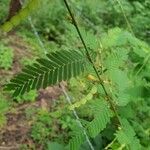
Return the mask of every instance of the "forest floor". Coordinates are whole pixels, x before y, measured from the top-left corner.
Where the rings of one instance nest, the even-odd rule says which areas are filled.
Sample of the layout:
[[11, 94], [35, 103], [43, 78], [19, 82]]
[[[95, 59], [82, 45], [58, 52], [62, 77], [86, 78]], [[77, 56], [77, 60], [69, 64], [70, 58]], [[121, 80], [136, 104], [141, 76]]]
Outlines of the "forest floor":
[[[15, 150], [19, 149], [20, 145], [25, 144], [29, 145], [31, 148], [33, 144], [33, 140], [32, 140], [29, 135], [33, 122], [33, 121], [27, 118], [25, 112], [27, 108], [37, 109], [39, 108], [46, 109], [50, 109], [51, 107], [51, 103], [61, 95], [62, 95], [62, 92], [59, 86], [55, 86], [53, 87], [48, 87], [44, 89], [39, 90], [35, 101], [31, 103], [27, 103], [19, 104], [13, 102], [11, 107], [9, 111], [8, 111], [6, 115], [7, 117], [6, 125], [0, 130], [0, 150]], [[31, 60], [34, 54], [31, 51], [29, 44], [24, 41], [21, 37], [14, 33], [12, 33], [8, 36], [5, 36], [5, 39], [9, 39], [8, 46], [9, 47], [13, 49], [14, 56], [12, 68], [9, 70], [0, 69], [0, 81], [1, 79], [0, 86], [0, 91], [2, 91], [2, 85], [6, 83], [9, 79], [21, 70], [22, 66], [20, 62], [20, 60], [24, 57], [29, 57]], [[43, 149], [39, 147], [38, 149]]]

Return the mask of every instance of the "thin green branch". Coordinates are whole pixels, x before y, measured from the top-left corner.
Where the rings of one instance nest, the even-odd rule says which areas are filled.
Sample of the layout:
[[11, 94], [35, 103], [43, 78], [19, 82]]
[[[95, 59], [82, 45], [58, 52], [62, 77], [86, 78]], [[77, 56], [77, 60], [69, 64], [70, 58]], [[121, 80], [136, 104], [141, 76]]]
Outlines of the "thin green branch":
[[73, 14], [68, 4], [67, 0], [64, 0], [65, 5], [72, 19], [73, 25], [74, 25], [76, 29], [80, 39], [83, 45], [86, 52], [86, 54], [87, 58], [93, 67], [94, 70], [97, 76], [104, 91], [107, 99], [111, 107], [111, 108], [116, 116], [120, 125], [121, 125], [120, 118], [113, 103], [113, 100], [109, 95], [104, 85], [103, 81], [100, 76], [97, 69], [96, 68], [96, 67], [89, 53], [89, 51], [82, 36], [77, 23]]
[[117, 137], [116, 137], [111, 141], [112, 142], [108, 144], [104, 149], [104, 150], [108, 150], [115, 142], [117, 139]]
[[123, 14], [125, 20], [128, 28], [129, 30], [132, 34], [133, 35], [135, 36], [131, 25], [127, 17], [123, 7], [120, 0], [116, 0], [120, 7]]
[[74, 16], [66, 0], [64, 0], [64, 2], [72, 19], [73, 23], [73, 24], [75, 27], [79, 36], [82, 43], [86, 52], [86, 54], [87, 58], [92, 65], [94, 70], [95, 70], [95, 72], [102, 86], [103, 90], [104, 90], [106, 95], [108, 96], [108, 94], [103, 84], [103, 80], [101, 79], [97, 70], [94, 64], [94, 63], [91, 58], [87, 47], [82, 36], [76, 21]]
[[144, 60], [142, 65], [138, 70], [135, 75], [136, 76], [139, 74], [148, 62], [150, 57], [150, 53]]
[[[77, 122], [83, 131], [83, 133], [85, 136], [87, 142], [91, 149], [92, 150], [94, 150], [94, 148], [91, 142], [85, 129], [82, 124], [78, 115], [75, 109], [72, 110]], [[60, 88], [61, 87], [64, 94], [66, 98], [66, 99], [70, 105], [72, 105], [71, 98], [66, 91], [64, 86], [62, 85], [64, 84], [60, 84]]]

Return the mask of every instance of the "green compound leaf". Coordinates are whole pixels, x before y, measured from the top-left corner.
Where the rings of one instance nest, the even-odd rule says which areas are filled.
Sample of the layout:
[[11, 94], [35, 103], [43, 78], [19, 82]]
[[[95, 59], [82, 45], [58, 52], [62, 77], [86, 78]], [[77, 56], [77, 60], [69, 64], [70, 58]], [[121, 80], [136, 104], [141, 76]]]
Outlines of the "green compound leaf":
[[14, 16], [8, 21], [4, 23], [4, 24], [0, 26], [0, 29], [4, 31], [4, 32], [8, 32], [10, 31], [15, 27], [21, 23], [19, 22], [21, 22], [25, 19], [36, 9], [40, 6], [41, 2], [41, 0], [32, 0], [30, 1], [29, 1], [25, 8], [23, 8]]
[[110, 122], [111, 114], [109, 107], [108, 109], [108, 104], [104, 101], [97, 100], [97, 102], [95, 106], [94, 107], [95, 112], [96, 112], [93, 120], [91, 121], [87, 127], [88, 132], [90, 136], [94, 138], [95, 137], [105, 128], [106, 128], [106, 125]]
[[122, 125], [121, 129], [117, 131], [116, 135], [118, 142], [122, 145], [124, 145], [130, 149], [136, 150], [140, 150], [141, 148], [140, 142], [139, 141], [137, 137], [136, 138], [136, 134], [134, 130], [127, 120], [126, 119], [122, 119], [120, 120]]
[[22, 70], [22, 72], [12, 79], [11, 80], [9, 84], [7, 84], [5, 89], [8, 90], [14, 90], [14, 92], [13, 96], [15, 97], [19, 95], [22, 95], [27, 92], [34, 89], [45, 88], [50, 85], [53, 85], [62, 81], [63, 80], [68, 80], [72, 77], [75, 77], [84, 72], [86, 63], [86, 59], [83, 54], [73, 50], [69, 51], [64, 50], [60, 51], [59, 51], [48, 54], [48, 58], [46, 58], [38, 59], [37, 62], [30, 66], [26, 66], [26, 68]]
[[85, 142], [86, 138], [83, 132], [80, 132], [80, 134], [78, 134], [72, 138], [69, 142], [69, 150], [79, 150], [82, 143], [83, 144]]

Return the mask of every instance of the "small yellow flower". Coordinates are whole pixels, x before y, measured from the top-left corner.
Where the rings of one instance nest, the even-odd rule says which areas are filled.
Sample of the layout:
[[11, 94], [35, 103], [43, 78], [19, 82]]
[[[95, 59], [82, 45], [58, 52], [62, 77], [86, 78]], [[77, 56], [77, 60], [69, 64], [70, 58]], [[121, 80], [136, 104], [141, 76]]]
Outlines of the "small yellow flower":
[[88, 80], [93, 81], [98, 81], [96, 77], [90, 74], [89, 74], [87, 78]]

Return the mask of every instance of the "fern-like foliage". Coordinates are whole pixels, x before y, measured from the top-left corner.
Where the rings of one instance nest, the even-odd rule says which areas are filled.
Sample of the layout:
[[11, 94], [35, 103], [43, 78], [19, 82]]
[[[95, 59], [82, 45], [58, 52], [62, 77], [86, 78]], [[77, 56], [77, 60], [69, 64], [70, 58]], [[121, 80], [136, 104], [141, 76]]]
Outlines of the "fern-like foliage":
[[93, 110], [95, 111], [95, 115], [93, 120], [88, 124], [87, 129], [90, 136], [90, 137], [94, 137], [93, 138], [99, 134], [105, 127], [106, 129], [106, 125], [110, 122], [111, 113], [110, 110], [106, 101], [100, 100], [95, 100], [98, 102], [94, 103], [95, 105]]
[[136, 150], [140, 150], [141, 148], [140, 142], [139, 141], [137, 137], [136, 138], [136, 134], [134, 130], [127, 120], [125, 119], [121, 119], [122, 126], [120, 130], [117, 131], [116, 135], [118, 142], [122, 145], [124, 145], [130, 149]]
[[21, 71], [23, 72], [19, 74], [11, 80], [9, 84], [6, 85], [6, 90], [14, 90], [14, 92], [13, 96], [15, 97], [19, 95], [21, 95], [33, 89], [45, 88], [50, 85], [53, 85], [62, 81], [63, 80], [67, 80], [71, 78], [71, 77], [75, 77], [84, 71], [86, 62], [86, 58], [79, 52], [73, 50], [69, 51], [63, 50], [61, 51], [59, 51], [48, 54], [47, 55], [48, 58], [37, 59], [37, 62], [30, 66], [25, 66], [27, 67]]
[[86, 138], [83, 132], [80, 132], [80, 134], [75, 134], [77, 135], [73, 137], [69, 142], [69, 150], [79, 150], [82, 143], [83, 144], [85, 142]]
[[[86, 132], [89, 137], [94, 138], [99, 134], [100, 134], [101, 131], [105, 129], [107, 125], [110, 121], [110, 119], [112, 116], [112, 114], [108, 104], [105, 100], [101, 99], [96, 99], [91, 103], [90, 104], [92, 108], [91, 109], [93, 110], [94, 118], [92, 121], [87, 123], [85, 127], [86, 128]], [[69, 146], [70, 150], [79, 150], [81, 145], [86, 141], [86, 136], [85, 136], [83, 131], [81, 131], [83, 130], [79, 131], [79, 133], [74, 136], [69, 142]]]
[[8, 21], [4, 23], [4, 24], [0, 26], [0, 30], [1, 29], [6, 32], [9, 32], [13, 28], [20, 24], [20, 22], [28, 17], [31, 13], [32, 12], [40, 6], [41, 0], [32, 0], [30, 1], [29, 1], [25, 8], [23, 8], [14, 16]]

